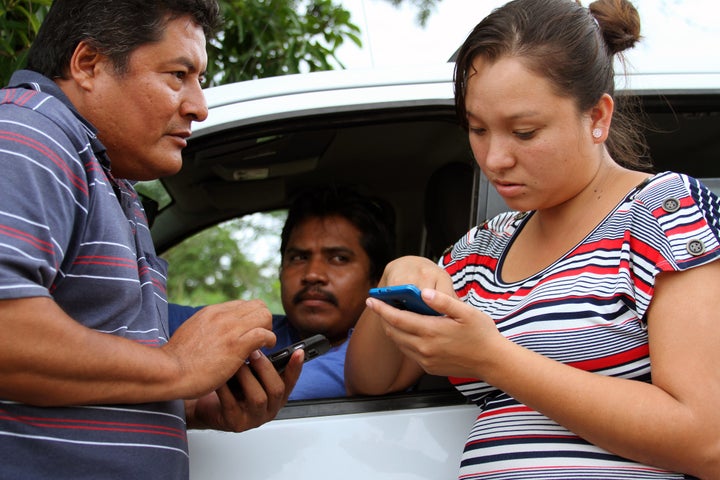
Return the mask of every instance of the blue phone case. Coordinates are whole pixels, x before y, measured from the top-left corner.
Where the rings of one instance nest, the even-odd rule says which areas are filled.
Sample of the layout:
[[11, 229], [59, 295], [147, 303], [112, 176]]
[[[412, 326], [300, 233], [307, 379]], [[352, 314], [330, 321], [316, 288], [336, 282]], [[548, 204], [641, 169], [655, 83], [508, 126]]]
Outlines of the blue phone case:
[[408, 285], [391, 286], [374, 288], [369, 290], [369, 295], [374, 298], [381, 300], [398, 309], [406, 310], [425, 315], [429, 315], [440, 316], [441, 314], [430, 307], [422, 300], [420, 291], [415, 285], [407, 284]]

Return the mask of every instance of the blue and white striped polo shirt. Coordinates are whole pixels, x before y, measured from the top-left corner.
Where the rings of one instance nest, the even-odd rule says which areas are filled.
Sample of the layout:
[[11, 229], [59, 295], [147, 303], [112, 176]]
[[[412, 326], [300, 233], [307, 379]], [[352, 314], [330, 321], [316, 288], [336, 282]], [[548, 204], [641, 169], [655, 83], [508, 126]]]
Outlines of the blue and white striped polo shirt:
[[[131, 339], [148, 346], [160, 346], [168, 341], [165, 262], [156, 257], [142, 206], [130, 182], [112, 179], [104, 147], [96, 138], [94, 128], [81, 118], [54, 82], [34, 72], [19, 71], [10, 82], [23, 87], [0, 90], [0, 280], [0, 299], [49, 296], [76, 321], [94, 330]], [[138, 405], [39, 408], [0, 399], [0, 478], [167, 478], [177, 479], [189, 476], [183, 401]]]

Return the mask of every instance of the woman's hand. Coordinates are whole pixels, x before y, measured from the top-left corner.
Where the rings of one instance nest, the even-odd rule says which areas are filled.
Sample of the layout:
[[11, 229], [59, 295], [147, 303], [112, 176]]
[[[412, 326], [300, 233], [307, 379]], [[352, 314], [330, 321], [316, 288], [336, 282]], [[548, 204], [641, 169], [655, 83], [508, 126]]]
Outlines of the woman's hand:
[[[423, 373], [423, 369], [413, 360], [403, 354], [395, 343], [385, 333], [385, 323], [378, 313], [389, 311], [384, 309], [367, 308], [363, 313], [357, 323], [349, 342], [345, 366], [345, 375], [346, 389], [349, 395], [377, 395], [404, 390], [413, 385]], [[414, 256], [405, 256], [390, 262], [386, 267], [378, 287], [393, 285], [413, 284], [421, 288], [427, 287], [440, 290], [454, 296], [451, 278], [444, 270], [427, 258]], [[368, 305], [376, 306], [381, 301], [368, 299]], [[392, 309], [385, 304], [383, 308]]]
[[378, 285], [379, 286], [385, 286], [409, 284], [413, 284], [420, 288], [431, 288], [441, 291], [450, 295], [454, 295], [452, 280], [445, 270], [435, 263], [425, 257], [413, 256], [403, 256], [389, 263], [386, 267]]
[[392, 307], [379, 300], [371, 299], [367, 301], [368, 307], [381, 318], [384, 333], [406, 357], [415, 362], [427, 373], [435, 375], [482, 378], [484, 369], [491, 368], [494, 358], [493, 345], [506, 341], [499, 333], [493, 320], [485, 314], [455, 297], [430, 288], [423, 288], [422, 293], [423, 300], [431, 307], [445, 316], [441, 317], [424, 316]]

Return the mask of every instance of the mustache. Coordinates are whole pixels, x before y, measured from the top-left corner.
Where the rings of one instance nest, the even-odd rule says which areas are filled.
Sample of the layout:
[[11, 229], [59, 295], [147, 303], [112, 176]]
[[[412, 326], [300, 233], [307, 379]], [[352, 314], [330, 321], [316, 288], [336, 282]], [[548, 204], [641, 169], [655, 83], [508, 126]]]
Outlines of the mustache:
[[293, 304], [297, 304], [308, 299], [313, 299], [325, 301], [335, 306], [339, 305], [337, 297], [334, 294], [316, 286], [306, 286], [297, 293], [294, 296], [292, 300]]

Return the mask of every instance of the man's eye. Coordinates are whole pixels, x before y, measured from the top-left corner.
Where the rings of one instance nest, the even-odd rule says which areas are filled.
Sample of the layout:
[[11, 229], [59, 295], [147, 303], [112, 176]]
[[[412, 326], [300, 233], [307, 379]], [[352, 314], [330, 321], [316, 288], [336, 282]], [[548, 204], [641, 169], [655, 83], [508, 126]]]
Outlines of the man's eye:
[[287, 262], [290, 263], [296, 263], [304, 261], [307, 257], [306, 255], [302, 254], [292, 254], [287, 257]]

